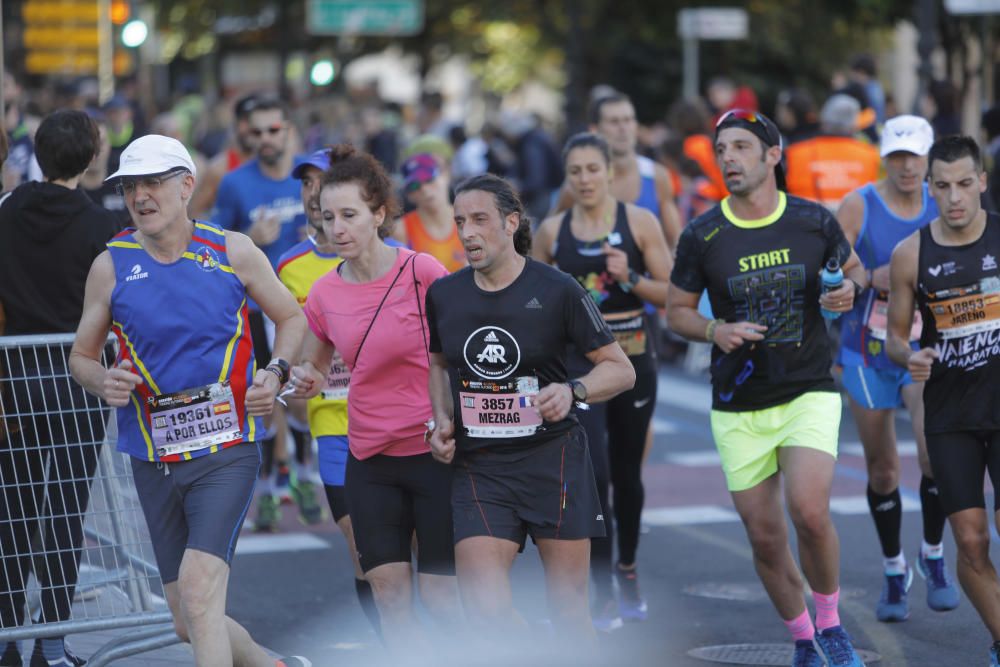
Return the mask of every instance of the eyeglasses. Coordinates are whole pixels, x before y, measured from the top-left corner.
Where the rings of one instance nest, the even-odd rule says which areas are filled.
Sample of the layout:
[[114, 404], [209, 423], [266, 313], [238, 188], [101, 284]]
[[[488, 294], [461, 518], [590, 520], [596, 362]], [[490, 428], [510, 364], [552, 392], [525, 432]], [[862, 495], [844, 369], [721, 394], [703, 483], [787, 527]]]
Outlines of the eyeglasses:
[[275, 125], [265, 128], [251, 128], [249, 131], [252, 136], [260, 138], [266, 133], [271, 136], [275, 136], [285, 129], [283, 124]]
[[165, 181], [177, 176], [188, 173], [189, 172], [181, 170], [169, 173], [165, 175], [141, 177], [132, 179], [122, 179], [116, 186], [116, 190], [120, 196], [132, 195], [136, 192], [137, 186], [140, 185], [147, 191], [154, 191], [159, 189]]

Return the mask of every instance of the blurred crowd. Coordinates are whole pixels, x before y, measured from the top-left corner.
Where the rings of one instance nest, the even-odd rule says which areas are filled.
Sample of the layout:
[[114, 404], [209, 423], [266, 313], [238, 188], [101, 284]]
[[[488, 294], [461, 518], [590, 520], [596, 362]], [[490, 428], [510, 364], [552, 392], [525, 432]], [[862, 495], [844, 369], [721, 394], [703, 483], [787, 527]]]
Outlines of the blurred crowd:
[[[728, 194], [715, 161], [711, 137], [718, 116], [733, 108], [767, 112], [779, 124], [784, 140], [788, 192], [836, 208], [847, 193], [879, 178], [880, 162], [877, 147], [884, 120], [910, 109], [899, 109], [880, 83], [874, 57], [861, 53], [831, 77], [829, 89], [822, 98], [803, 88], [788, 88], [778, 93], [772, 108], [763, 108], [753, 88], [724, 76], [709, 79], [702, 98], [678, 100], [659, 121], [634, 125], [635, 152], [666, 168], [682, 226]], [[563, 137], [576, 130], [563, 121], [496, 105], [472, 128], [468, 118], [447, 116], [448, 101], [438, 92], [425, 92], [417, 104], [408, 106], [382, 102], [371, 90], [286, 106], [289, 133], [279, 150], [289, 156], [308, 154], [326, 145], [347, 141], [371, 153], [397, 178], [406, 210], [415, 210], [418, 184], [402, 170], [409, 156], [429, 154], [449, 187], [472, 175], [488, 172], [506, 177], [517, 186], [535, 223], [555, 208], [563, 178], [560, 151]], [[252, 134], [248, 119], [255, 100], [272, 98], [270, 91], [250, 91], [210, 102], [191, 80], [180, 85], [168, 109], [148, 109], [140, 103], [136, 80], [122, 80], [115, 96], [98, 105], [96, 83], [86, 80], [30, 91], [9, 73], [4, 74], [4, 115], [8, 154], [3, 170], [2, 191], [9, 191], [25, 181], [43, 179], [32, 148], [32, 137], [42, 117], [55, 108], [85, 109], [101, 126], [102, 151], [80, 185], [98, 204], [120, 215], [123, 226], [129, 222], [122, 200], [104, 178], [116, 169], [121, 151], [134, 139], [150, 132], [177, 138], [189, 148], [199, 169], [199, 189], [192, 202], [193, 217], [212, 218], [221, 177], [258, 154], [260, 140]], [[917, 106], [939, 137], [960, 132], [958, 91], [949, 81], [933, 81]], [[981, 137], [993, 185], [986, 195], [988, 208], [997, 208], [989, 199], [1000, 187], [991, 167], [1000, 157], [1000, 105], [983, 111]], [[616, 92], [604, 84], [591, 90], [589, 104]], [[636, 119], [649, 118], [644, 109], [633, 109]], [[588, 118], [593, 130], [602, 119]]]

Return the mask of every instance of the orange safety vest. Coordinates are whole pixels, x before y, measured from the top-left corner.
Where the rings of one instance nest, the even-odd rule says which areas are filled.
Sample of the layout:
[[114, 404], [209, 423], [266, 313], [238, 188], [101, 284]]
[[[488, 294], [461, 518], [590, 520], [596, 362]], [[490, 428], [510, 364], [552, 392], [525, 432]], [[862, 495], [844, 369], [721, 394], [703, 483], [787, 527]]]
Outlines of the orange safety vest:
[[424, 226], [417, 211], [415, 210], [405, 214], [402, 218], [410, 248], [417, 252], [423, 252], [434, 256], [451, 274], [467, 266], [464, 248], [458, 235], [457, 227], [453, 226], [451, 234], [445, 239], [438, 240], [431, 237]]
[[722, 173], [716, 161], [714, 146], [711, 138], [703, 134], [689, 136], [685, 139], [683, 145], [683, 151], [686, 156], [696, 162], [707, 179], [698, 189], [699, 196], [716, 201], [720, 201], [729, 195]]
[[823, 204], [834, 210], [848, 193], [878, 179], [880, 174], [881, 162], [878, 149], [874, 146], [851, 137], [819, 136], [812, 139], [792, 144], [785, 149], [787, 193]]

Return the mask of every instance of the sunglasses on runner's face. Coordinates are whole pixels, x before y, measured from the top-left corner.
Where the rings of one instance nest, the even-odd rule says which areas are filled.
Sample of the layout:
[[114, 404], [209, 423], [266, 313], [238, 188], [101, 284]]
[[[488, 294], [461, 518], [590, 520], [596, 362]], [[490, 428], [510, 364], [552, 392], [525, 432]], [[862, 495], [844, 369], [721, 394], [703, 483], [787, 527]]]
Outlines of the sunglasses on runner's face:
[[135, 193], [137, 186], [141, 184], [146, 191], [153, 191], [158, 190], [165, 181], [185, 173], [185, 171], [176, 171], [164, 175], [156, 176], [141, 177], [132, 179], [122, 179], [116, 186], [117, 193], [122, 196], [131, 195]]
[[256, 137], [262, 137], [265, 133], [271, 136], [275, 136], [281, 132], [285, 127], [281, 124], [277, 125], [273, 125], [266, 128], [250, 128], [250, 134]]

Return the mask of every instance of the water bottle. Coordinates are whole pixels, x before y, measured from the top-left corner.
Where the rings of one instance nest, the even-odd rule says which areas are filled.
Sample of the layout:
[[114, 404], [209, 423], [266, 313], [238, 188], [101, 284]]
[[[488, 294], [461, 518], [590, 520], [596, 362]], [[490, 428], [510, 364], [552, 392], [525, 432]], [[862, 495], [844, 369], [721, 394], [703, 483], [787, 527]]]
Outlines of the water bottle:
[[[843, 273], [839, 261], [836, 257], [832, 257], [827, 262], [821, 274], [821, 289], [823, 294], [838, 289], [843, 285]], [[837, 319], [841, 313], [821, 308], [821, 313], [823, 317], [829, 320]]]

